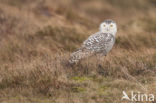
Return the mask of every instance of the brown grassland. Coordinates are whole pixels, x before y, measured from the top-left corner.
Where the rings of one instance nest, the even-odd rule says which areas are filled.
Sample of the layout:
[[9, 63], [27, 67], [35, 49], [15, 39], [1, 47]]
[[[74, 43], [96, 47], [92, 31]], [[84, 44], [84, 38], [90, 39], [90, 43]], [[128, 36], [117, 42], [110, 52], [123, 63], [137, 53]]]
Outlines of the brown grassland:
[[[156, 0], [0, 0], [0, 103], [131, 103], [125, 100], [121, 101], [122, 91], [124, 90], [129, 94], [131, 90], [136, 91], [145, 92], [136, 81], [129, 78], [124, 71], [126, 71], [134, 78], [146, 88], [148, 93], [152, 93], [156, 95]], [[75, 65], [71, 66], [66, 63], [69, 57], [70, 53], [77, 49], [88, 36], [98, 31], [99, 25], [101, 22], [107, 18], [112, 19], [118, 23], [118, 30], [116, 38], [116, 42], [110, 53], [99, 62], [96, 57], [88, 58]]]

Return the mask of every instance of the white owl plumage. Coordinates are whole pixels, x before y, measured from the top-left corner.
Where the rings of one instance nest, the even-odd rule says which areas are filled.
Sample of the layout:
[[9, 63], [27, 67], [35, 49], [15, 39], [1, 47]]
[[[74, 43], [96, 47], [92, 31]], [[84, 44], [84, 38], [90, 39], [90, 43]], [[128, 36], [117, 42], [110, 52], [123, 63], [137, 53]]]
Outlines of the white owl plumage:
[[99, 32], [95, 33], [88, 37], [89, 38], [85, 40], [80, 48], [75, 52], [71, 54], [69, 61], [69, 63], [74, 64], [72, 63], [76, 63], [82, 59], [84, 59], [84, 58], [92, 56], [96, 54], [105, 55], [111, 50], [115, 42], [115, 36], [117, 31], [117, 27], [116, 23], [112, 20], [106, 20], [100, 24], [100, 28]]

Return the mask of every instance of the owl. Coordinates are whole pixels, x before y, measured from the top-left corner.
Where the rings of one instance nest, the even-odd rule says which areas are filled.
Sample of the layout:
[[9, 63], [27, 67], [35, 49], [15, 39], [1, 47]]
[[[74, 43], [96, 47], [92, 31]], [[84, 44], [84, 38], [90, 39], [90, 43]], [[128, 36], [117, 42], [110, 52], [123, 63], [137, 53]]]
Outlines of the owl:
[[117, 32], [117, 24], [112, 20], [106, 20], [100, 24], [100, 27], [98, 32], [94, 34], [93, 34], [86, 39], [78, 50], [72, 53], [69, 59], [69, 63], [74, 64], [72, 63], [76, 63], [85, 58], [95, 55], [100, 55], [100, 57], [105, 56], [112, 48], [115, 42], [115, 36]]

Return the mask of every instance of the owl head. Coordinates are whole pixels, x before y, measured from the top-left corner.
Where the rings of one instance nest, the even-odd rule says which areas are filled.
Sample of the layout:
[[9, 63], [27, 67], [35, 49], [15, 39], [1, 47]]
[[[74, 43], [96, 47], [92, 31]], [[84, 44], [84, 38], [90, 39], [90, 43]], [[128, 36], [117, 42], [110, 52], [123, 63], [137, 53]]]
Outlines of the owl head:
[[117, 31], [117, 27], [116, 23], [112, 20], [106, 20], [100, 24], [100, 32], [107, 33], [113, 33], [111, 34], [115, 35]]

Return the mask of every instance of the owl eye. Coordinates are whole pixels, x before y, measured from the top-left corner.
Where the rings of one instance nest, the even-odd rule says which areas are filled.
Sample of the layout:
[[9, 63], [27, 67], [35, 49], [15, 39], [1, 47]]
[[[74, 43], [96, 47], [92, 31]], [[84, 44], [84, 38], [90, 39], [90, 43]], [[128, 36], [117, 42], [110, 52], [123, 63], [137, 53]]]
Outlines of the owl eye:
[[103, 25], [103, 27], [106, 27], [106, 25]]
[[111, 23], [110, 27], [114, 27], [113, 26]]

